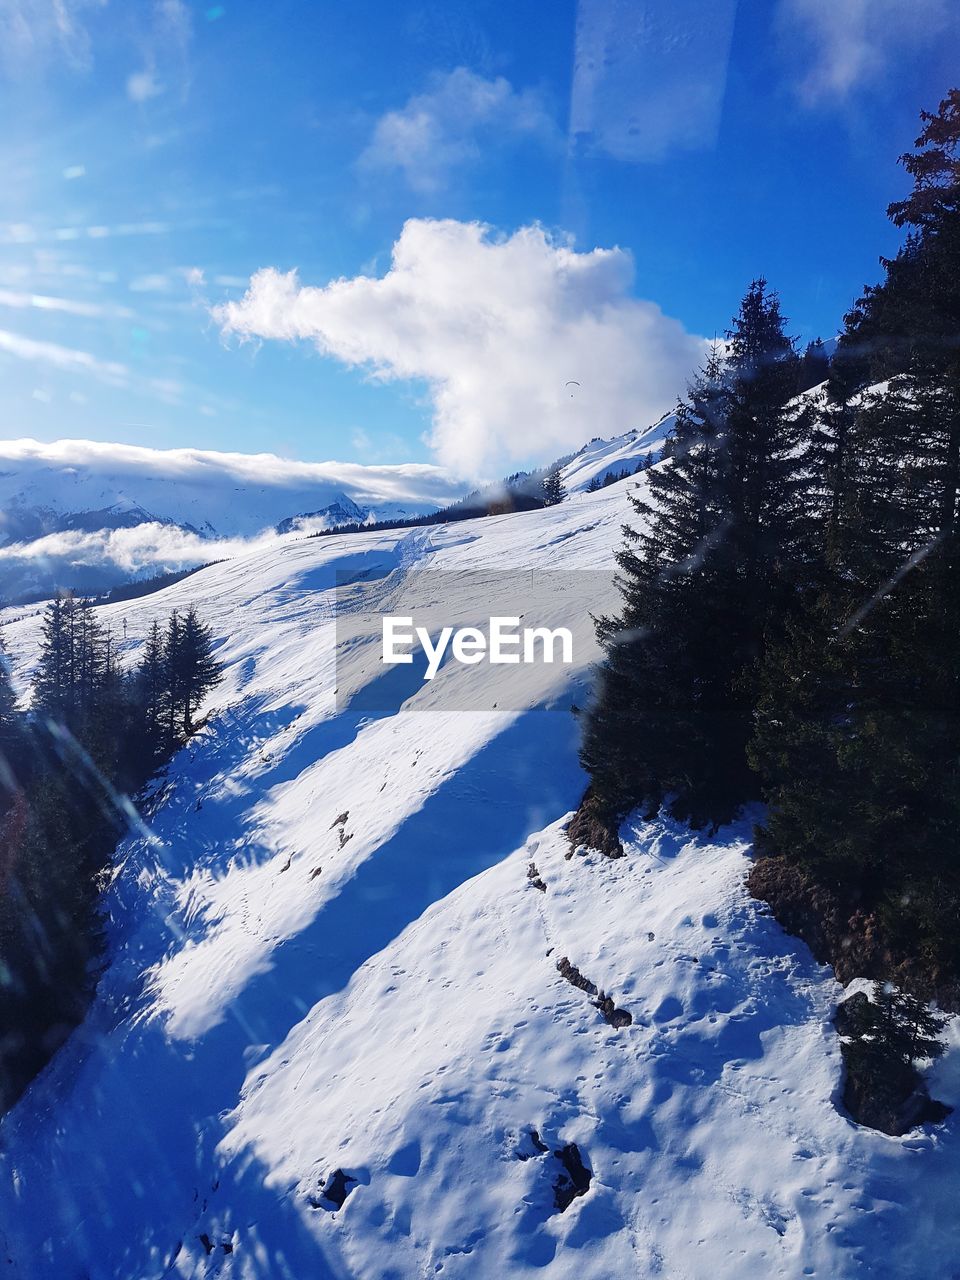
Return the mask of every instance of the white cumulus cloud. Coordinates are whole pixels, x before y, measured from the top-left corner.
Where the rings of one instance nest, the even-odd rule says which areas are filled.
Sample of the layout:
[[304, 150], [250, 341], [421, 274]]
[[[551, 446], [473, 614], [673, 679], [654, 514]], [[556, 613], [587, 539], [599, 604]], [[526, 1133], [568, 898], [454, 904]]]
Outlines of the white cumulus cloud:
[[452, 171], [482, 156], [482, 146], [522, 137], [537, 137], [547, 142], [558, 139], [558, 132], [536, 90], [516, 91], [504, 77], [488, 79], [462, 66], [444, 75], [436, 76], [428, 91], [411, 97], [402, 108], [388, 112], [377, 121], [371, 140], [358, 161], [362, 170], [399, 171], [413, 189], [428, 193], [444, 186]]
[[[549, 459], [591, 438], [649, 424], [673, 403], [706, 345], [653, 303], [632, 296], [633, 264], [630, 253], [618, 248], [580, 252], [535, 224], [501, 237], [484, 224], [414, 219], [407, 222], [393, 248], [391, 267], [383, 277], [342, 278], [321, 286], [301, 285], [296, 273], [267, 268], [255, 274], [243, 299], [213, 309], [224, 333], [265, 339], [312, 340], [320, 351], [383, 380], [413, 379], [426, 381], [434, 408], [430, 442], [442, 464], [462, 475], [487, 475], [512, 463]], [[573, 379], [581, 384], [573, 397], [565, 384]]]

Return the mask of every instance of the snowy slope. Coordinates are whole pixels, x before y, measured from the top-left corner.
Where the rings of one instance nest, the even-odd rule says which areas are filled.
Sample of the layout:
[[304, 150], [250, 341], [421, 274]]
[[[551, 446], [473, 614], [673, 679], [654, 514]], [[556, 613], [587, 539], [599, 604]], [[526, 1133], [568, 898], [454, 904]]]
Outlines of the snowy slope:
[[560, 470], [566, 492], [571, 493], [584, 491], [594, 479], [603, 480], [607, 475], [627, 470], [631, 472], [651, 454], [654, 460], [658, 459], [665, 441], [675, 422], [675, 414], [669, 413], [644, 431], [631, 430], [623, 435], [608, 440], [596, 439], [589, 442]]
[[[550, 625], [612, 606], [612, 558], [631, 481], [545, 510], [405, 533], [310, 540], [245, 554], [144, 600], [102, 611], [127, 618], [132, 647], [154, 615], [192, 599], [212, 622], [229, 670], [208, 728], [174, 762], [146, 810], [150, 830], [127, 840], [109, 897], [111, 961], [87, 1021], [0, 1127], [0, 1224], [11, 1278], [147, 1280], [160, 1276], [380, 1280], [426, 1277], [676, 1278], [917, 1277], [954, 1274], [960, 1246], [954, 1203], [960, 1163], [958, 1121], [897, 1140], [857, 1128], [835, 1108], [841, 1057], [827, 1022], [841, 990], [745, 893], [749, 825], [699, 841], [667, 821], [626, 828], [626, 859], [566, 858], [560, 827], [583, 788], [569, 703], [582, 698], [589, 648], [576, 671], [541, 667], [504, 710], [501, 688], [478, 666], [477, 711], [451, 710], [452, 668], [427, 685], [408, 667], [384, 677], [368, 644], [351, 644], [334, 667], [331, 588], [337, 568], [367, 573], [376, 599], [436, 600], [439, 569], [526, 570], [531, 615]], [[558, 1151], [574, 1142], [593, 1177], [588, 1192], [557, 1213]], [[615, 1030], [556, 967], [565, 956], [633, 1018]], [[29, 618], [4, 631], [22, 679], [35, 655], [37, 621]], [[960, 1102], [960, 1036], [938, 1068], [937, 1096]], [[337, 1168], [354, 1180], [339, 1212], [321, 1190]], [[352, 710], [376, 681], [385, 682], [382, 712]], [[450, 609], [480, 609], [471, 573]], [[561, 594], [547, 570], [582, 570]], [[541, 893], [526, 876], [533, 861], [547, 888]]]
[[[259, 538], [261, 547], [274, 535], [299, 535], [348, 523], [403, 519], [437, 509], [461, 496], [464, 486], [437, 467], [420, 464], [389, 466], [295, 462], [272, 455], [225, 454], [191, 449], [166, 450], [75, 440], [44, 443], [23, 440], [0, 442], [0, 601], [26, 602], [50, 596], [59, 588], [95, 595], [118, 584], [234, 556], [240, 544]], [[594, 475], [634, 468], [649, 450], [659, 450], [668, 420], [647, 431], [588, 444], [564, 470], [569, 492], [584, 489]]]

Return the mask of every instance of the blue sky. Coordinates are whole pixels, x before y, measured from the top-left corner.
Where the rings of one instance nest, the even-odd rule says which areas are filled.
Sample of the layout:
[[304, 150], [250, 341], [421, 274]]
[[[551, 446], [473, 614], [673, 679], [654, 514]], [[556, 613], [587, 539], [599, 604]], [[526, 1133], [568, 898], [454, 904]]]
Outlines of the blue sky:
[[432, 460], [479, 475], [542, 459], [588, 437], [637, 426], [674, 397], [704, 338], [725, 327], [750, 277], [763, 272], [780, 292], [793, 330], [803, 339], [835, 332], [845, 308], [898, 242], [883, 209], [905, 186], [894, 159], [916, 136], [919, 107], [936, 105], [958, 67], [960, 23], [948, 0], [677, 0], [670, 5], [628, 0], [402, 3], [189, 3], [185, 0], [0, 0], [4, 183], [0, 184], [0, 352], [5, 436], [68, 437], [368, 461]]

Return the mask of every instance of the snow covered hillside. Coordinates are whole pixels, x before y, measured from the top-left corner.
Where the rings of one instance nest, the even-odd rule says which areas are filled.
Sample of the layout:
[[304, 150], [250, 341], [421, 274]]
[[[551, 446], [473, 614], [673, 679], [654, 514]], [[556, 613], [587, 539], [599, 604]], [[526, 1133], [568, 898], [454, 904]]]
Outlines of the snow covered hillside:
[[[228, 676], [211, 701], [209, 725], [175, 760], [143, 809], [147, 826], [124, 842], [108, 893], [110, 959], [89, 1017], [0, 1126], [0, 1226], [5, 1274], [17, 1280], [136, 1280], [219, 1276], [250, 1280], [366, 1280], [667, 1277], [671, 1280], [915, 1279], [956, 1274], [960, 1245], [955, 1209], [960, 1160], [958, 1120], [896, 1140], [856, 1126], [836, 1108], [842, 1060], [829, 1020], [841, 989], [745, 892], [749, 823], [700, 839], [671, 822], [626, 824], [626, 859], [568, 858], [561, 827], [583, 790], [571, 702], [584, 700], [594, 649], [581, 649], [577, 668], [537, 667], [507, 710], [489, 668], [444, 668], [427, 684], [414, 666], [384, 670], [370, 644], [345, 645], [335, 665], [333, 585], [338, 569], [358, 575], [358, 600], [436, 602], [437, 570], [498, 569], [526, 578], [531, 618], [550, 627], [614, 607], [613, 557], [633, 480], [538, 511], [416, 530], [299, 541], [241, 553], [151, 597], [102, 609], [105, 620], [126, 617], [131, 650], [154, 617], [193, 601], [213, 626]], [[21, 681], [35, 658], [39, 622], [31, 617], [4, 630]], [[954, 1026], [951, 1049], [936, 1069], [935, 1096], [960, 1103], [960, 1039]], [[454, 680], [476, 680], [474, 711], [450, 709]], [[444, 601], [457, 615], [484, 611], [467, 573], [461, 598]], [[547, 571], [571, 570], [562, 594]]]
[[643, 431], [634, 430], [608, 440], [598, 438], [589, 442], [561, 469], [561, 477], [567, 493], [585, 491], [591, 482], [625, 470], [632, 472], [651, 454], [655, 462], [659, 457], [667, 437], [675, 422], [675, 415], [671, 412]]
[[[422, 464], [367, 466], [358, 464], [294, 462], [271, 454], [229, 454], [189, 449], [158, 450], [136, 446], [65, 440], [48, 444], [22, 439], [0, 443], [0, 601], [21, 602], [51, 596], [57, 588], [93, 594], [125, 582], [230, 557], [255, 538], [262, 549], [273, 537], [308, 533], [345, 524], [403, 519], [433, 511], [461, 497], [465, 487], [438, 467]], [[592, 478], [634, 467], [649, 451], [658, 452], [672, 418], [645, 431], [588, 443], [562, 471], [568, 493], [585, 489]]]

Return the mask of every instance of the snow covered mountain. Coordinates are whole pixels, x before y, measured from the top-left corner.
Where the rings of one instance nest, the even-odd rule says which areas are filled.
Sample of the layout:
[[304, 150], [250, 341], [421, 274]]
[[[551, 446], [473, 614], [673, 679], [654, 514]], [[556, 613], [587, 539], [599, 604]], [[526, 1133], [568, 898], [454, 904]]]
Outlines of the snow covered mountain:
[[186, 568], [234, 553], [232, 542], [276, 533], [309, 532], [347, 522], [401, 518], [432, 511], [459, 496], [463, 488], [438, 467], [422, 464], [398, 466], [294, 462], [269, 454], [228, 454], [189, 449], [157, 450], [133, 446], [67, 440], [49, 444], [25, 440], [0, 443], [0, 599], [48, 595], [58, 586], [89, 592], [166, 570]]
[[[213, 625], [227, 673], [206, 728], [174, 761], [144, 809], [146, 825], [123, 844], [108, 896], [110, 959], [88, 1018], [0, 1126], [0, 1218], [6, 1274], [19, 1280], [159, 1280], [160, 1276], [364, 1280], [669, 1277], [673, 1280], [917, 1279], [956, 1272], [960, 1125], [893, 1138], [857, 1127], [837, 1107], [842, 1058], [829, 1019], [842, 989], [746, 892], [749, 823], [701, 840], [671, 822], [627, 823], [623, 861], [567, 855], [562, 825], [582, 793], [571, 701], [582, 701], [596, 649], [583, 646], [573, 667], [541, 666], [512, 687], [508, 708], [488, 668], [445, 667], [428, 684], [412, 666], [385, 671], [370, 643], [335, 644], [333, 586], [338, 569], [358, 575], [357, 600], [436, 602], [441, 580], [451, 612], [481, 616], [474, 571], [494, 569], [521, 579], [537, 623], [574, 625], [614, 604], [612, 556], [636, 479], [543, 510], [417, 530], [302, 541], [249, 550], [146, 599], [102, 609], [106, 619], [126, 616], [131, 654], [153, 617], [193, 600]], [[31, 618], [4, 628], [20, 680], [35, 659], [39, 623]], [[935, 1096], [960, 1103], [960, 1036], [954, 1019], [950, 1049], [936, 1068]], [[451, 698], [460, 679], [475, 680], [472, 711]], [[569, 571], [562, 593], [550, 574]]]
[[[464, 488], [438, 467], [422, 464], [395, 466], [293, 462], [271, 454], [249, 455], [190, 450], [157, 450], [133, 446], [66, 440], [50, 444], [22, 440], [0, 443], [0, 601], [18, 602], [48, 597], [59, 587], [93, 594], [125, 582], [230, 557], [254, 538], [262, 546], [274, 535], [297, 536], [345, 524], [404, 519], [436, 510], [461, 496]], [[656, 455], [673, 420], [668, 417], [646, 431], [589, 443], [562, 470], [568, 493], [585, 489], [593, 477], [633, 468], [652, 450]]]
[[675, 413], [669, 413], [644, 430], [632, 430], [620, 436], [609, 439], [596, 438], [584, 446], [561, 469], [561, 477], [567, 493], [586, 491], [591, 483], [625, 471], [634, 472], [638, 465], [651, 458], [656, 461], [675, 422]]
[[248, 537], [307, 512], [318, 518], [337, 503], [374, 518], [393, 518], [430, 511], [458, 496], [463, 489], [439, 468], [424, 464], [373, 467], [359, 464], [293, 462], [272, 454], [244, 455], [188, 449], [157, 450], [136, 446], [65, 440], [49, 444], [32, 441], [0, 442], [0, 538], [5, 544], [69, 530], [119, 529], [150, 521], [174, 525], [211, 537]]

